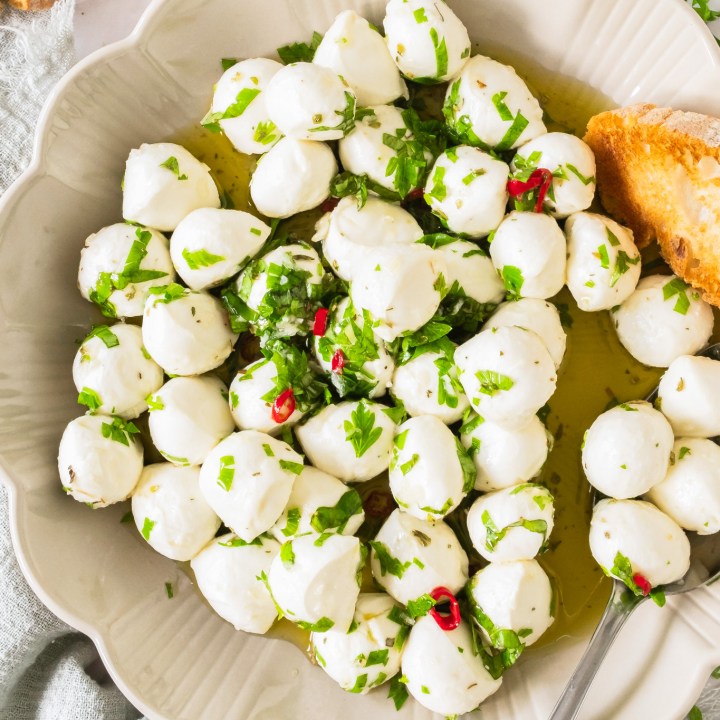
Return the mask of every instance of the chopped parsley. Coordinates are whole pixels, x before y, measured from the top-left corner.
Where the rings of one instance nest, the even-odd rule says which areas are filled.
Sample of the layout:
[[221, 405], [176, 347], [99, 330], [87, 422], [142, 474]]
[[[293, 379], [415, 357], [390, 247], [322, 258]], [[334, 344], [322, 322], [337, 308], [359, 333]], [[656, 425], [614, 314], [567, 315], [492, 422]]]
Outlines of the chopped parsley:
[[409, 695], [406, 685], [407, 680], [404, 680], [403, 676], [396, 676], [391, 681], [389, 687], [388, 698], [392, 700], [397, 711], [399, 711], [407, 700]]
[[521, 292], [524, 282], [524, 278], [522, 272], [518, 267], [510, 265], [505, 265], [500, 272], [500, 276], [507, 291], [509, 299], [519, 299], [521, 296]]
[[354, 129], [355, 123], [356, 98], [354, 94], [345, 90], [345, 107], [340, 111], [336, 110], [335, 113], [340, 118], [337, 124], [333, 126], [321, 125], [316, 125], [310, 128], [310, 132], [322, 132], [336, 130], [342, 132], [343, 136], [348, 134]]
[[676, 296], [674, 311], [682, 315], [686, 315], [690, 307], [690, 301], [686, 292], [689, 288], [689, 285], [679, 278], [675, 277], [663, 286], [663, 297], [665, 301], [669, 300]]
[[110, 327], [106, 325], [97, 325], [92, 328], [91, 332], [87, 335], [83, 341], [84, 344], [93, 337], [98, 337], [108, 349], [121, 345], [117, 336], [112, 331]]
[[301, 516], [301, 512], [299, 508], [295, 507], [296, 508], [290, 508], [287, 513], [287, 520], [285, 528], [281, 531], [284, 536], [288, 537], [296, 534], [298, 530]]
[[173, 586], [171, 582], [165, 582], [165, 588], [166, 594], [168, 599], [172, 599], [174, 597], [174, 593]]
[[154, 303], [160, 303], [167, 304], [184, 297], [188, 294], [188, 290], [182, 286], [176, 283], [172, 283], [168, 285], [150, 287], [149, 294], [155, 297]]
[[380, 650], [374, 650], [369, 653], [365, 661], [364, 666], [369, 667], [375, 665], [387, 665], [389, 657], [389, 651], [388, 648]]
[[484, 510], [481, 517], [482, 522], [486, 530], [486, 535], [485, 546], [488, 551], [493, 552], [499, 542], [503, 540], [506, 535], [508, 530], [515, 527], [521, 527], [529, 531], [543, 535], [543, 546], [547, 537], [547, 522], [541, 519], [531, 520], [521, 519], [500, 529], [495, 524], [487, 510]]
[[139, 430], [135, 424], [118, 417], [113, 417], [111, 423], [102, 423], [101, 428], [102, 436], [129, 447], [133, 435], [139, 434]]
[[351, 413], [351, 419], [344, 421], [344, 428], [346, 435], [346, 440], [351, 443], [358, 458], [363, 456], [382, 435], [382, 428], [375, 425], [376, 416], [374, 411], [367, 409], [365, 401], [360, 401]]
[[508, 93], [505, 91], [492, 95], [492, 101], [501, 119], [512, 123], [505, 134], [495, 148], [498, 151], [503, 151], [511, 149], [528, 126], [529, 122], [522, 114], [520, 109], [514, 117], [504, 100]]
[[281, 546], [280, 553], [280, 558], [283, 564], [288, 567], [294, 564], [295, 560], [295, 554], [292, 545], [291, 541], [287, 541]]
[[380, 541], [374, 540], [370, 544], [375, 553], [381, 568], [381, 575], [384, 577], [387, 573], [401, 579], [406, 570], [413, 564], [409, 561], [403, 563], [398, 559], [392, 556], [387, 546]]
[[268, 145], [278, 140], [279, 134], [277, 127], [271, 120], [258, 122], [254, 132], [253, 139], [254, 141], [264, 145]]
[[234, 479], [235, 471], [235, 458], [231, 455], [220, 457], [220, 467], [217, 484], [228, 493], [231, 490]]
[[495, 371], [487, 370], [481, 370], [474, 373], [480, 384], [479, 392], [489, 396], [493, 396], [502, 391], [508, 391], [515, 385], [514, 381], [508, 376]]
[[277, 52], [280, 58], [285, 65], [298, 62], [312, 62], [316, 51], [323, 38], [321, 34], [315, 31], [312, 35], [310, 43], [294, 43], [278, 48]]
[[204, 249], [192, 252], [188, 248], [184, 248], [182, 252], [182, 256], [185, 260], [190, 270], [197, 270], [205, 267], [209, 267], [227, 259], [223, 256], [214, 254]]
[[347, 171], [343, 171], [334, 177], [330, 183], [330, 194], [332, 197], [339, 198], [350, 196], [355, 196], [358, 209], [362, 209], [367, 201], [369, 191], [372, 191], [381, 198], [392, 201], [400, 200], [400, 196], [396, 193], [387, 189], [383, 186], [370, 179], [367, 175], [355, 175]]
[[298, 475], [302, 473], [304, 466], [302, 463], [298, 463], [291, 461], [280, 459], [279, 464], [282, 469], [290, 472], [296, 475]]
[[241, 116], [250, 104], [261, 92], [258, 88], [243, 88], [238, 93], [234, 102], [229, 105], [224, 111], [209, 111], [201, 121], [201, 124], [207, 129], [215, 133], [220, 132], [221, 127], [218, 123], [222, 120], [229, 119]]
[[430, 204], [430, 199], [434, 199], [440, 202], [446, 199], [447, 193], [447, 189], [444, 183], [444, 179], [446, 168], [440, 165], [436, 165], [432, 178], [432, 182], [433, 184], [431, 190], [425, 194], [426, 201]]
[[312, 632], [326, 632], [334, 626], [334, 621], [327, 617], [322, 617], [317, 622], [313, 623], [302, 621], [297, 622], [298, 626], [305, 630]]
[[436, 602], [429, 594], [424, 594], [414, 600], [407, 601], [407, 614], [414, 620], [424, 616], [435, 606]]
[[77, 403], [83, 405], [87, 406], [89, 414], [94, 414], [102, 405], [102, 400], [96, 391], [87, 387], [83, 387], [78, 396]]
[[185, 174], [181, 174], [179, 166], [179, 162], [175, 156], [170, 156], [164, 162], [160, 164], [160, 167], [163, 167], [169, 170], [176, 176], [178, 180], [183, 181], [188, 179], [188, 176]]
[[362, 499], [355, 489], [350, 489], [345, 492], [334, 506], [320, 506], [313, 514], [310, 523], [312, 528], [318, 532], [324, 532], [330, 529], [335, 530], [341, 534], [352, 516], [360, 514], [363, 510]]
[[464, 177], [462, 179], [463, 184], [467, 186], [471, 184], [475, 179], [482, 176], [486, 174], [486, 170], [481, 168], [473, 170], [468, 174]]
[[146, 517], [144, 520], [141, 532], [142, 535], [146, 541], [149, 541], [151, 533], [156, 523], [156, 522]]
[[441, 78], [447, 74], [448, 70], [448, 52], [445, 37], [440, 38], [436, 28], [432, 27], [431, 26], [430, 33], [431, 40], [435, 51], [436, 63], [436, 74], [437, 78]]
[[[602, 568], [604, 573], [611, 577], [615, 577], [625, 584], [628, 588], [636, 597], [644, 597], [644, 592], [637, 584], [634, 579], [636, 573], [633, 570], [631, 560], [618, 551], [614, 559], [613, 567], [609, 570]], [[661, 588], [657, 587], [652, 589], [649, 595], [656, 604], [661, 607], [665, 604], [665, 595]]]
[[164, 403], [162, 399], [159, 395], [149, 395], [145, 400], [148, 406], [148, 409], [150, 412], [163, 410], [165, 407]]
[[427, 18], [425, 9], [421, 7], [421, 8], [416, 9], [413, 13], [415, 20], [419, 25], [423, 23], [428, 22], [428, 18]]
[[500, 659], [505, 669], [511, 667], [518, 659], [525, 647], [522, 639], [533, 633], [531, 629], [526, 628], [516, 632], [510, 629], [498, 628], [484, 612], [480, 606], [474, 605], [472, 609], [474, 618], [477, 622], [487, 633], [492, 647], [500, 651]]

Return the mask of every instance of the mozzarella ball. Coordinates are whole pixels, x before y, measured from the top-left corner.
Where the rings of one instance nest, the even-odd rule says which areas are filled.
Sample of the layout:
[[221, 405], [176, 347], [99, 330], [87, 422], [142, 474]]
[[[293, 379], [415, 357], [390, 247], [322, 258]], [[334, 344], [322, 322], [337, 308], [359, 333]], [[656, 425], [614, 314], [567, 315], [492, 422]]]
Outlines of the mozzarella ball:
[[462, 622], [455, 630], [443, 631], [432, 616], [428, 615], [418, 620], [411, 631], [402, 660], [402, 671], [407, 679], [407, 689], [419, 704], [432, 711], [448, 717], [469, 713], [501, 687], [502, 678], [494, 679], [485, 668], [481, 656], [475, 654], [473, 641], [468, 622]]
[[235, 432], [223, 440], [210, 452], [202, 466], [200, 474], [200, 488], [205, 499], [229, 528], [248, 543], [273, 526], [286, 506], [295, 479], [303, 468], [302, 457], [287, 444], [268, 435], [254, 431]]
[[184, 282], [193, 290], [201, 290], [217, 286], [238, 273], [245, 263], [257, 254], [270, 233], [270, 227], [247, 212], [228, 209], [201, 208], [192, 212], [179, 223], [171, 238], [170, 249], [173, 262]]
[[217, 187], [210, 173], [210, 168], [198, 160], [183, 147], [172, 143], [142, 144], [139, 149], [131, 150], [126, 163], [123, 185], [123, 219], [149, 226], [161, 231], [172, 231], [186, 215], [195, 209], [207, 207], [220, 208], [220, 199]]
[[393, 457], [389, 471], [390, 490], [399, 506], [406, 512], [414, 516], [431, 522], [442, 518], [455, 509], [474, 486], [476, 473], [472, 462], [452, 431], [439, 419], [428, 415], [411, 418], [399, 426], [394, 441]]
[[142, 343], [142, 333], [140, 327], [119, 323], [110, 327], [102, 325], [97, 327], [88, 335], [80, 346], [73, 362], [73, 380], [79, 393], [91, 390], [102, 403], [97, 407], [93, 407], [93, 412], [110, 415], [117, 415], [126, 419], [136, 418], [147, 409], [146, 397], [163, 384], [163, 371], [147, 354]]
[[621, 499], [636, 497], [646, 492], [664, 479], [668, 469], [673, 443], [673, 429], [663, 415], [646, 402], [637, 401], [619, 405], [603, 413], [595, 420], [585, 436], [582, 452], [582, 465], [589, 482], [604, 495]]
[[554, 500], [550, 492], [541, 485], [527, 483], [489, 493], [478, 498], [469, 509], [467, 520], [468, 531], [474, 547], [485, 560], [503, 562], [532, 559], [545, 547], [553, 528]]
[[605, 499], [595, 505], [590, 526], [590, 547], [593, 557], [608, 574], [623, 580], [617, 570], [618, 560], [628, 559], [632, 574], [639, 573], [654, 587], [680, 580], [690, 567], [690, 545], [686, 535], [674, 520], [650, 503], [637, 500], [625, 500]]
[[402, 651], [409, 628], [388, 617], [393, 609], [400, 610], [391, 597], [381, 593], [359, 594], [351, 628], [349, 632], [332, 631], [312, 634], [311, 643], [314, 656], [321, 668], [346, 691], [358, 694], [366, 694], [369, 690], [382, 684], [399, 672]]
[[180, 467], [167, 462], [145, 466], [132, 498], [132, 514], [138, 530], [155, 551], [173, 560], [188, 561], [197, 555], [214, 536], [221, 524], [220, 519], [203, 497], [199, 487], [200, 467]]
[[309, 533], [319, 533], [336, 532], [347, 535], [353, 535], [361, 526], [365, 517], [361, 499], [357, 491], [348, 487], [338, 479], [311, 466], [305, 466], [296, 479], [285, 508], [270, 532], [280, 542]]
[[488, 628], [513, 632], [523, 646], [531, 646], [552, 625], [554, 618], [551, 612], [553, 592], [549, 578], [535, 559], [490, 564], [476, 573], [468, 584], [468, 597], [473, 607], [473, 613], [478, 620], [488, 641], [497, 649], [506, 649], [505, 636], [501, 634], [497, 639], [488, 632]]
[[324, 143], [301, 140], [285, 137], [280, 140], [271, 150], [260, 159], [252, 176], [250, 187], [251, 199], [260, 213], [271, 218], [284, 218], [316, 207], [329, 197], [329, 188], [330, 182], [337, 172], [337, 164], [332, 150]]
[[497, 229], [490, 246], [490, 254], [493, 263], [509, 291], [516, 296], [544, 299], [554, 296], [564, 287], [566, 276], [566, 255], [567, 249], [565, 236], [555, 220], [551, 217], [541, 213], [512, 211], [502, 222]]
[[392, 395], [402, 402], [408, 414], [413, 417], [427, 415], [439, 418], [443, 423], [450, 425], [460, 420], [470, 405], [457, 376], [457, 369], [451, 359], [439, 352], [426, 352], [397, 367], [392, 378]]
[[569, 216], [565, 225], [568, 255], [567, 262], [567, 286], [577, 303], [580, 310], [589, 311], [607, 310], [624, 302], [633, 292], [638, 283], [641, 270], [640, 253], [635, 245], [631, 231], [608, 218], [594, 213], [580, 212]]
[[99, 305], [104, 316], [121, 318], [141, 316], [150, 288], [167, 284], [175, 280], [175, 272], [169, 252], [167, 239], [158, 231], [147, 228], [136, 227], [127, 223], [118, 223], [102, 229], [88, 237], [81, 252], [78, 279], [78, 287], [83, 297]]
[[345, 80], [356, 95], [358, 106], [366, 106], [388, 104], [401, 97], [408, 98], [408, 92], [383, 38], [367, 21], [352, 10], [347, 10], [338, 14], [317, 48], [312, 63], [331, 69]]
[[232, 433], [235, 427], [227, 402], [227, 388], [219, 378], [211, 375], [195, 377], [173, 377], [150, 398], [149, 430], [154, 445], [169, 462], [181, 465], [201, 465], [211, 450], [223, 439]]
[[371, 543], [371, 566], [373, 577], [388, 594], [404, 605], [442, 585], [455, 594], [461, 590], [468, 578], [468, 557], [450, 527], [441, 520], [432, 524], [396, 509], [386, 520]]
[[458, 146], [442, 153], [437, 159], [428, 176], [424, 191], [424, 197], [431, 209], [451, 231], [475, 238], [485, 236], [497, 227], [503, 218], [508, 197], [506, 188], [509, 171], [508, 165], [477, 148], [466, 146]]
[[474, 409], [487, 420], [508, 424], [522, 425], [543, 406], [554, 392], [557, 380], [555, 365], [541, 339], [533, 332], [517, 327], [502, 327], [495, 330], [484, 330], [456, 349], [455, 356], [459, 379]]
[[236, 630], [261, 634], [268, 631], [277, 617], [277, 612], [272, 598], [260, 575], [268, 573], [272, 562], [279, 552], [280, 544], [271, 538], [260, 536], [248, 544], [233, 534], [229, 533], [213, 539], [190, 563], [199, 590], [215, 612], [234, 626]]
[[340, 139], [352, 129], [355, 114], [356, 98], [346, 81], [333, 70], [318, 64], [303, 62], [296, 62], [282, 68], [274, 75], [265, 92], [265, 101], [269, 116], [285, 136], [299, 140], [327, 141]]
[[556, 306], [544, 300], [533, 298], [521, 298], [500, 305], [495, 312], [487, 321], [484, 328], [491, 330], [509, 326], [517, 326], [536, 333], [544, 343], [555, 364], [556, 368], [560, 367], [566, 351], [567, 338], [560, 319], [560, 315]]
[[550, 170], [553, 174], [552, 186], [545, 198], [544, 207], [548, 208], [554, 217], [563, 218], [590, 207], [595, 193], [595, 160], [593, 152], [588, 145], [575, 135], [559, 132], [550, 132], [535, 138], [520, 147], [511, 164], [511, 170], [538, 168]]
[[439, 280], [446, 271], [445, 262], [439, 253], [423, 245], [414, 245], [407, 247], [391, 245], [377, 250], [374, 254], [365, 258], [358, 268], [351, 285], [350, 293], [354, 306], [360, 310], [368, 310], [377, 324], [375, 331], [378, 336], [387, 341], [391, 341], [401, 335], [418, 329], [433, 317], [442, 299]]
[[267, 58], [253, 58], [238, 62], [225, 71], [215, 86], [210, 115], [221, 117], [218, 121], [223, 132], [239, 152], [249, 154], [259, 154], [267, 152], [278, 140], [282, 135], [270, 118], [265, 101], [268, 84], [275, 74], [284, 67], [281, 63]]
[[59, 446], [58, 467], [63, 490], [77, 501], [85, 503], [94, 508], [104, 507], [128, 498], [138, 482], [143, 468], [143, 446], [135, 436], [137, 429], [132, 423], [126, 424], [118, 418], [100, 415], [84, 415], [71, 421], [64, 430]]
[[712, 441], [701, 438], [678, 438], [674, 444], [670, 467], [664, 479], [650, 490], [646, 498], [652, 502], [683, 528], [704, 535], [720, 532], [720, 447]]
[[701, 299], [699, 294], [675, 276], [653, 275], [640, 280], [635, 291], [617, 308], [613, 309], [612, 316], [620, 341], [632, 356], [643, 364], [656, 367], [668, 367], [672, 361], [681, 356], [694, 354], [704, 347], [712, 334], [714, 322], [712, 307]]
[[424, 83], [444, 82], [457, 75], [470, 55], [470, 42], [467, 29], [451, 9], [443, 3], [441, 7], [427, 0], [390, 0], [386, 7], [386, 15], [383, 21], [387, 45], [400, 71], [409, 79]]
[[529, 481], [539, 474], [547, 459], [553, 440], [537, 416], [533, 415], [522, 425], [510, 427], [484, 420], [476, 415], [461, 427], [461, 441], [474, 462], [477, 473], [475, 489], [483, 491], [499, 490]]
[[542, 108], [513, 68], [481, 55], [476, 55], [467, 61], [459, 77], [450, 84], [446, 95], [444, 111], [449, 124], [475, 144], [490, 147], [500, 151], [516, 148], [546, 132]]
[[[304, 305], [316, 304], [322, 291], [322, 283], [325, 272], [317, 252], [306, 243], [296, 243], [278, 247], [247, 266], [236, 280], [235, 288], [239, 296], [258, 316], [253, 323], [262, 331], [271, 330], [275, 336], [286, 337], [308, 333], [314, 317], [301, 304], [301, 315], [297, 316], [299, 300], [309, 300]], [[268, 313], [268, 306], [275, 311]]]
[[278, 369], [272, 358], [265, 358], [252, 363], [237, 373], [230, 386], [230, 408], [235, 423], [240, 430], [255, 430], [270, 434], [278, 434], [284, 425], [293, 425], [303, 417], [304, 413], [297, 407], [284, 421], [279, 422], [274, 419], [272, 410], [275, 400], [285, 388], [278, 390]]
[[658, 406], [669, 421], [676, 436], [709, 437], [720, 436], [720, 361], [706, 357], [682, 356], [673, 361], [661, 379], [658, 390]]
[[337, 403], [326, 407], [296, 429], [296, 436], [312, 465], [346, 482], [361, 482], [373, 478], [388, 468], [392, 455], [393, 439], [396, 429], [396, 424], [387, 413], [388, 408], [372, 401], [363, 400]]
[[[375, 335], [372, 320], [368, 311], [358, 312], [348, 298], [342, 298], [338, 303], [331, 306], [324, 335], [314, 335], [313, 339], [315, 356], [320, 366], [330, 377], [339, 395], [343, 397], [349, 394], [359, 394], [373, 399], [384, 395], [391, 382], [395, 366], [394, 361], [389, 353], [383, 340]], [[333, 371], [333, 363], [338, 353], [342, 353], [344, 364], [340, 372], [337, 368]]]
[[143, 342], [150, 356], [170, 375], [200, 375], [221, 365], [231, 352], [237, 339], [230, 327], [227, 314], [220, 301], [206, 292], [190, 292], [178, 285], [169, 285], [161, 293], [151, 294], [145, 306], [142, 329]]
[[[401, 110], [394, 106], [377, 105], [367, 109], [373, 112], [363, 114], [362, 118], [356, 121], [354, 130], [341, 140], [338, 145], [341, 164], [344, 169], [356, 175], [367, 175], [370, 180], [391, 191], [399, 191], [402, 187], [397, 185], [397, 167], [390, 172], [391, 164], [398, 164], [398, 150], [384, 143], [385, 135], [390, 135], [404, 142], [413, 141], [413, 136], [406, 126]], [[428, 151], [423, 154], [427, 163], [431, 163], [432, 157]], [[401, 173], [402, 182], [408, 181], [405, 175]]]
[[438, 245], [435, 251], [442, 256], [445, 261], [447, 269], [444, 275], [446, 284], [449, 290], [457, 283], [456, 289], [458, 293], [463, 294], [481, 304], [497, 304], [502, 300], [505, 294], [505, 288], [496, 271], [491, 260], [481, 248], [469, 241], [459, 240], [452, 242]]
[[287, 541], [272, 562], [268, 576], [269, 587], [275, 601], [285, 616], [302, 627], [320, 633], [331, 629], [343, 633], [347, 631], [352, 621], [359, 592], [358, 574], [362, 569], [364, 556], [361, 551], [362, 546], [357, 537], [337, 534], [312, 534]]
[[355, 197], [344, 197], [333, 210], [318, 221], [313, 241], [322, 241], [323, 254], [335, 273], [344, 280], [351, 281], [359, 264], [376, 248], [391, 244], [411, 244], [423, 237], [423, 232], [414, 217], [400, 206], [369, 196], [362, 208], [358, 208]]

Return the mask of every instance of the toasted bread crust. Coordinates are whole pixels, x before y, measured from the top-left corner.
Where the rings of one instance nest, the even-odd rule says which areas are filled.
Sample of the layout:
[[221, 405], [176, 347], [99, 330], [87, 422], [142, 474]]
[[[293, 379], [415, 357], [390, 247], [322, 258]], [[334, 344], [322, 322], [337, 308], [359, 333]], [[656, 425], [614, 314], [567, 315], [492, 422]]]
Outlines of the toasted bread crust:
[[699, 114], [662, 109], [649, 104], [641, 104], [599, 114], [590, 120], [585, 140], [595, 153], [597, 166], [597, 185], [602, 203], [610, 214], [633, 230], [638, 247], [643, 247], [657, 239], [663, 256], [675, 273], [700, 291], [707, 302], [720, 306], [720, 120]]

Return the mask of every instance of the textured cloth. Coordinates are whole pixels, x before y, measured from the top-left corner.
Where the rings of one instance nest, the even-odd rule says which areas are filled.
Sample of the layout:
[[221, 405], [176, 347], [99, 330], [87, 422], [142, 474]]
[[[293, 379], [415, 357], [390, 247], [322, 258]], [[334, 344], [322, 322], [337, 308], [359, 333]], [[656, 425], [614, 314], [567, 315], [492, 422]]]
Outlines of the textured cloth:
[[[140, 716], [109, 679], [92, 642], [55, 617], [38, 599], [25, 581], [14, 555], [9, 533], [6, 490], [0, 484], [0, 720], [128, 720]], [[74, 57], [72, 26], [74, 0], [61, 0], [52, 10], [36, 13], [20, 12], [0, 3], [0, 194], [4, 191], [30, 161], [35, 126], [43, 103], [53, 86], [72, 64]]]

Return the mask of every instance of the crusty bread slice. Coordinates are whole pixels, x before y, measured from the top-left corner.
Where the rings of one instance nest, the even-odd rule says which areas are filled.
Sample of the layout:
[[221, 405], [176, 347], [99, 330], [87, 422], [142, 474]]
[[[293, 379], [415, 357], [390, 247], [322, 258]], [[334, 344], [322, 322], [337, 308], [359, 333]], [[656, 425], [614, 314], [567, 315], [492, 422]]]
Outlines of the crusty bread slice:
[[589, 121], [585, 140], [595, 153], [597, 166], [597, 185], [601, 201], [608, 213], [632, 229], [639, 247], [644, 247], [654, 240], [658, 241], [663, 256], [674, 272], [700, 291], [708, 302], [720, 306], [720, 120], [700, 114], [659, 108], [649, 104], [640, 104], [598, 114]]

